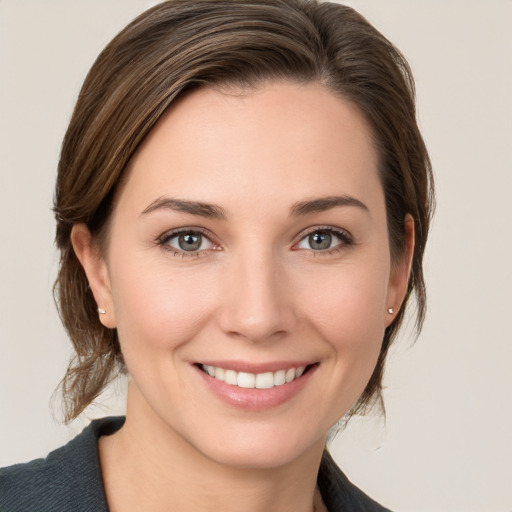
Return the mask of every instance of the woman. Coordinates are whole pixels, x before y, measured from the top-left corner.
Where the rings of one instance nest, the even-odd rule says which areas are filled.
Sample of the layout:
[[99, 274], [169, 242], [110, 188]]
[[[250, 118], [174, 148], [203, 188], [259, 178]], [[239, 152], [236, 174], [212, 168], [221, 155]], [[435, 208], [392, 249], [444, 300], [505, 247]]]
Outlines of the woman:
[[55, 208], [61, 263], [56, 289], [61, 315], [76, 352], [63, 382], [67, 421], [76, 417], [121, 370], [129, 375], [126, 417], [97, 420], [72, 442], [41, 460], [4, 469], [0, 481], [2, 510], [233, 510], [241, 507], [256, 511], [385, 510], [346, 480], [324, 449], [329, 430], [346, 414], [363, 413], [378, 401], [386, 353], [400, 325], [411, 293], [417, 293], [419, 327], [425, 311], [422, 259], [432, 207], [430, 164], [415, 118], [412, 78], [404, 59], [390, 43], [353, 10], [339, 5], [296, 0], [173, 0], [149, 9], [122, 31], [99, 56], [84, 83], [63, 144], [56, 187]]

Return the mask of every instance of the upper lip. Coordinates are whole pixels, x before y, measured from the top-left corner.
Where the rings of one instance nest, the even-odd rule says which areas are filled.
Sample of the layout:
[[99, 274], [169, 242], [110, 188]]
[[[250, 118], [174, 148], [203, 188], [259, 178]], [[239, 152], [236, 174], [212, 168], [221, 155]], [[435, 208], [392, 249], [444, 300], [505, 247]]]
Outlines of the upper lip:
[[196, 362], [197, 365], [203, 365], [212, 366], [228, 370], [233, 370], [239, 372], [243, 372], [255, 374], [270, 372], [276, 372], [280, 370], [286, 370], [292, 368], [306, 367], [316, 363], [316, 361], [304, 361], [275, 361], [263, 363], [257, 363], [244, 361], [222, 360], [205, 360]]

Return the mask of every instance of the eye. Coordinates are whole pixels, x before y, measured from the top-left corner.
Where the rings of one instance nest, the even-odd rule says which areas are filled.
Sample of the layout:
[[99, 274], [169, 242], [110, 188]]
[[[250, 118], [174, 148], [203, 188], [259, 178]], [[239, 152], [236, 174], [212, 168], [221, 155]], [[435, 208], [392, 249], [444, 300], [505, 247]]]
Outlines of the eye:
[[320, 252], [326, 252], [349, 245], [353, 242], [347, 233], [329, 228], [317, 229], [310, 232], [300, 240], [297, 246], [300, 249], [305, 249]]
[[181, 230], [177, 232], [168, 233], [159, 240], [159, 244], [169, 250], [173, 250], [177, 253], [191, 253], [188, 255], [193, 255], [198, 252], [214, 249], [217, 246], [203, 233], [196, 230]]

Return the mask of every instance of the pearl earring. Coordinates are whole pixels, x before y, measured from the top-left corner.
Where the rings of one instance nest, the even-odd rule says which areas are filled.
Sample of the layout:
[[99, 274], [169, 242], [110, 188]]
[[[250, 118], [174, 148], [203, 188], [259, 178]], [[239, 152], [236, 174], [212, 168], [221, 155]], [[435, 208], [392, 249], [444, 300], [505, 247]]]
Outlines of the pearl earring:
[[387, 312], [392, 315], [393, 313], [394, 315], [394, 309], [392, 308], [388, 308]]
[[99, 314], [104, 315], [106, 314], [106, 310], [102, 308], [98, 308], [97, 310]]

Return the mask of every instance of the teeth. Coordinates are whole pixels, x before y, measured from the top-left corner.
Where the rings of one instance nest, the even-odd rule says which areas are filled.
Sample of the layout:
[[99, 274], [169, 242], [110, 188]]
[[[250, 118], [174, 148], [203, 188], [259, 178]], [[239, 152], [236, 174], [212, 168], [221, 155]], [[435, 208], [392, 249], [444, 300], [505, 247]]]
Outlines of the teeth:
[[217, 380], [221, 380], [224, 381], [225, 379], [225, 373], [224, 369], [217, 367], [216, 366], [214, 373], [214, 375]]
[[286, 383], [288, 383], [294, 380], [296, 372], [294, 368], [291, 368], [286, 371], [285, 377]]
[[237, 385], [238, 383], [238, 375], [236, 371], [230, 370], [226, 370], [225, 373], [225, 377], [224, 381], [228, 384], [233, 385]]
[[276, 372], [267, 372], [259, 374], [255, 374], [244, 372], [237, 372], [233, 370], [226, 370], [222, 368], [209, 365], [202, 365], [203, 370], [212, 377], [225, 383], [243, 388], [254, 389], [269, 389], [275, 386], [279, 386], [291, 382], [303, 375], [306, 367], [291, 368], [286, 370], [280, 370]]
[[269, 389], [273, 387], [274, 387], [274, 375], [271, 371], [266, 373], [258, 374], [256, 376], [256, 382], [255, 387], [259, 389]]
[[277, 386], [281, 385], [285, 383], [286, 383], [286, 371], [284, 370], [280, 370], [274, 374], [274, 385]]
[[255, 384], [256, 376], [253, 374], [243, 372], [239, 372], [238, 375], [237, 383], [238, 387], [247, 388], [254, 388]]

